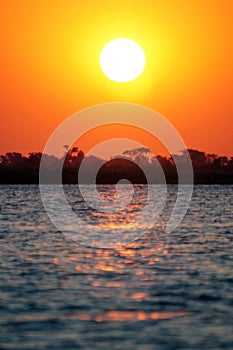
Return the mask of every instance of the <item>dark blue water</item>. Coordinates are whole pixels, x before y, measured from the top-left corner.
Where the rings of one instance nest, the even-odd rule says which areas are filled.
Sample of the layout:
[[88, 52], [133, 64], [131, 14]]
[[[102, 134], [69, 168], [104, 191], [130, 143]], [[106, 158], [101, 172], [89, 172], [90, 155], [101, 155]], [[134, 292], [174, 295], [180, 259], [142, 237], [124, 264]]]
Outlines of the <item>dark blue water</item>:
[[[167, 206], [158, 224], [143, 237], [123, 248], [107, 249], [97, 249], [81, 245], [68, 239], [54, 227], [48, 218], [41, 203], [38, 186], [2, 186], [0, 190], [0, 240], [1, 265], [0, 276], [0, 349], [30, 350], [41, 349], [126, 349], [130, 350], [207, 349], [233, 349], [233, 325], [233, 278], [232, 274], [233, 262], [233, 186], [195, 186], [191, 205], [181, 225], [168, 236], [164, 234], [164, 225], [169, 215], [176, 187], [170, 186]], [[66, 191], [72, 193], [73, 189], [71, 185]]]

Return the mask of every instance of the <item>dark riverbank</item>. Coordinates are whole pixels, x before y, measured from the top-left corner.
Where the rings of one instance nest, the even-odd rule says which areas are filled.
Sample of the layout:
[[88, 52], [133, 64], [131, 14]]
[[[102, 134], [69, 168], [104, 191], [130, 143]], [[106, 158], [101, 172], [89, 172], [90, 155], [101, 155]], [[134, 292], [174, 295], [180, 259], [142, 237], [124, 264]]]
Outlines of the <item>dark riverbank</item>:
[[[85, 157], [84, 153], [76, 147], [65, 154], [63, 158], [59, 159], [53, 156], [46, 155], [46, 169], [48, 176], [48, 183], [54, 183], [54, 174], [58, 166], [63, 162], [63, 184], [74, 184], [78, 183], [78, 172], [81, 162], [85, 158], [85, 165], [86, 183], [90, 183], [90, 174], [93, 168], [99, 164], [99, 170], [95, 181], [99, 184], [114, 184], [123, 179], [128, 179], [131, 183], [146, 184], [147, 180], [143, 171], [141, 168], [146, 169], [148, 174], [156, 173], [156, 169], [158, 169], [158, 161], [161, 166], [168, 184], [177, 184], [177, 178], [176, 163], [179, 162], [183, 164], [185, 170], [185, 158], [187, 154], [184, 152], [180, 155], [173, 155], [173, 157], [164, 157], [159, 155], [150, 159], [146, 157], [145, 151], [138, 150], [134, 150], [134, 155], [130, 154], [126, 155], [125, 159], [118, 158], [107, 161], [104, 163], [102, 159], [93, 156]], [[193, 166], [195, 184], [233, 184], [233, 157], [229, 158], [212, 154], [208, 154], [195, 150], [188, 150]], [[26, 157], [19, 153], [13, 152], [0, 156], [0, 184], [39, 184], [39, 170], [42, 153], [31, 153]], [[160, 183], [158, 179], [151, 177], [150, 183]]]

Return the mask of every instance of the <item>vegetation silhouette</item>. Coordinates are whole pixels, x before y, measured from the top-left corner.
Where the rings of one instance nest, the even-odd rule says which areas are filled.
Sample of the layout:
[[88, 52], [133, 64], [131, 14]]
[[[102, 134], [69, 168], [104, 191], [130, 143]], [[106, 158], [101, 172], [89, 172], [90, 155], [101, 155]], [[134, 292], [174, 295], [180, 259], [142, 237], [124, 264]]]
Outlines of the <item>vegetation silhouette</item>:
[[[156, 157], [151, 154], [149, 150], [145, 148], [141, 148], [125, 151], [122, 155], [124, 159], [117, 157], [104, 162], [102, 159], [94, 156], [84, 157], [84, 152], [77, 147], [74, 147], [69, 150], [65, 147], [66, 151], [63, 157], [59, 159], [54, 156], [48, 155], [44, 155], [45, 159], [46, 169], [48, 173], [49, 183], [53, 183], [53, 174], [59, 165], [63, 164], [63, 184], [74, 184], [78, 183], [78, 172], [81, 162], [85, 158], [85, 171], [87, 182], [88, 183], [88, 177], [94, 165], [99, 165], [100, 167], [96, 180], [97, 184], [114, 184], [122, 179], [126, 179], [134, 183], [143, 184], [148, 183], [142, 169], [146, 169], [149, 174], [152, 169], [155, 170], [159, 162], [164, 172], [167, 184], [177, 184], [177, 174], [175, 162], [182, 162], [185, 166], [185, 160], [188, 152], [192, 161], [194, 172], [194, 184], [233, 184], [233, 157], [219, 156], [215, 154], [207, 154], [204, 152], [192, 149], [187, 150], [169, 157], [158, 155]], [[9, 152], [0, 156], [0, 184], [39, 184], [39, 170], [42, 153], [38, 152], [32, 152], [25, 156], [17, 152]], [[155, 178], [154, 183], [157, 183]]]

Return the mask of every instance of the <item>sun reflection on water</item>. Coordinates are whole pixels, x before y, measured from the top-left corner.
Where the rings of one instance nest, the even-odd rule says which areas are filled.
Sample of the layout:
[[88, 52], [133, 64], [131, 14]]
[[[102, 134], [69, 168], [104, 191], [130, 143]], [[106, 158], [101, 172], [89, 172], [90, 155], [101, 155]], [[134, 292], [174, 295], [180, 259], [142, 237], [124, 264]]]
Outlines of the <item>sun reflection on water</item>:
[[186, 311], [172, 312], [146, 312], [141, 310], [135, 311], [122, 311], [112, 310], [110, 311], [104, 312], [100, 314], [92, 315], [83, 312], [78, 313], [70, 314], [65, 317], [69, 318], [76, 319], [84, 321], [106, 322], [111, 321], [123, 321], [134, 322], [152, 320], [159, 320], [172, 319], [176, 317], [180, 317], [186, 315]]

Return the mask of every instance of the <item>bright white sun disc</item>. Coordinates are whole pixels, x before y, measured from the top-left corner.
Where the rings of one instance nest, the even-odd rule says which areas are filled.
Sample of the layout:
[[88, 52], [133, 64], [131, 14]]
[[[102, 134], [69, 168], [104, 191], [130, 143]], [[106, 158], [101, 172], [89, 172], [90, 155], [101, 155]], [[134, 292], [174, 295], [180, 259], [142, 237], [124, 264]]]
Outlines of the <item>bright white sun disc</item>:
[[114, 81], [119, 82], [127, 82], [136, 79], [143, 71], [145, 66], [146, 60], [144, 52], [142, 48], [134, 41], [130, 39], [126, 38], [118, 38], [107, 43], [102, 50], [100, 54], [100, 66], [105, 76]]

